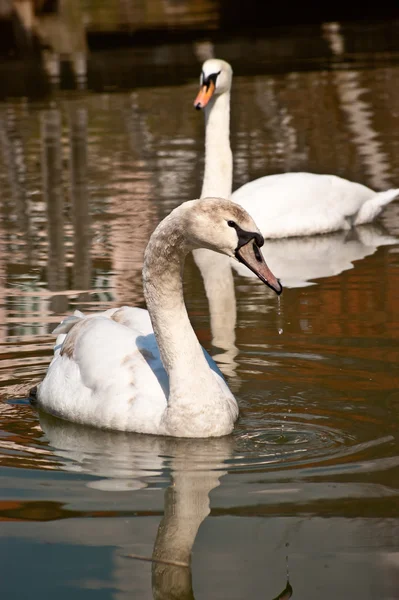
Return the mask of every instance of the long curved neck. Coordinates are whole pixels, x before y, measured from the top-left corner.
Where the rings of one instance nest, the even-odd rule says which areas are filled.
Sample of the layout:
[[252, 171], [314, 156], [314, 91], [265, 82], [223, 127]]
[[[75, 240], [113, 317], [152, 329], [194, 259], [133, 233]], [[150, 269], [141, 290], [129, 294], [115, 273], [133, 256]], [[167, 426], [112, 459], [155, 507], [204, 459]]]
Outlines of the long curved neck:
[[[204, 378], [212, 379], [208, 365], [198, 340], [189, 320], [184, 300], [182, 279], [185, 257], [193, 248], [186, 243], [181, 218], [184, 208], [180, 207], [172, 212], [156, 229], [151, 238], [146, 250], [143, 269], [143, 281], [144, 293], [163, 364], [169, 376], [171, 401], [172, 391], [176, 386], [181, 387], [184, 381], [190, 382], [190, 391], [196, 382]], [[186, 376], [195, 371], [196, 378]]]
[[232, 177], [233, 169], [232, 154], [230, 146], [230, 92], [227, 92], [213, 97], [205, 109], [205, 166], [203, 184], [201, 193], [201, 197], [216, 196], [214, 197], [230, 198], [232, 191]]

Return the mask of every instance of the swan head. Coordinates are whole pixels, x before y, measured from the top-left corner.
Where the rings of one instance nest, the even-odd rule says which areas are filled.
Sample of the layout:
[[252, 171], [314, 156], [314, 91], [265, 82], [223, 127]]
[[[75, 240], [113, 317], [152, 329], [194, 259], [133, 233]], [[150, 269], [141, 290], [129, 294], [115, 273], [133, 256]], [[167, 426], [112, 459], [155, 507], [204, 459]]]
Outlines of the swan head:
[[206, 248], [228, 256], [242, 263], [259, 277], [262, 281], [279, 295], [282, 291], [281, 284], [268, 267], [259, 249], [264, 243], [264, 239], [255, 223], [248, 213], [240, 206], [229, 200], [218, 198], [203, 198], [180, 205], [186, 208], [183, 217], [183, 225], [186, 239], [192, 249], [201, 248]]
[[213, 96], [222, 94], [231, 90], [233, 70], [229, 63], [220, 59], [211, 58], [204, 62], [202, 66], [202, 70], [200, 78], [200, 90], [194, 102], [194, 107], [199, 110], [205, 107]]

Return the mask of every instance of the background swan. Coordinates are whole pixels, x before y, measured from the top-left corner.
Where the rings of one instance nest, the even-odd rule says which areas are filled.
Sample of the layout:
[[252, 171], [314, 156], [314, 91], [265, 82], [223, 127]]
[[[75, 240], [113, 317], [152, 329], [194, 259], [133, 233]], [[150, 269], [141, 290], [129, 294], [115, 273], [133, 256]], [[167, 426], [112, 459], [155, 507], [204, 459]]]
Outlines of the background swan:
[[[227, 62], [217, 59], [209, 59], [203, 64], [200, 82], [201, 88], [194, 104], [198, 108], [204, 108], [205, 120], [205, 165], [201, 197], [213, 195], [228, 197], [242, 206], [251, 214], [267, 240], [262, 251], [267, 253], [271, 269], [286, 287], [303, 287], [312, 279], [336, 275], [353, 266], [352, 262], [375, 252], [377, 246], [396, 243], [396, 238], [369, 226], [351, 227], [361, 221], [377, 216], [385, 203], [399, 195], [399, 190], [376, 193], [362, 185], [332, 176], [297, 173], [267, 176], [246, 184], [232, 194], [233, 159], [230, 144], [230, 93], [232, 81], [232, 68]], [[237, 349], [235, 345], [236, 302], [232, 267], [240, 275], [251, 277], [251, 273], [237, 262], [204, 249], [193, 251], [194, 259], [201, 273], [208, 301], [213, 345], [222, 350], [216, 357], [225, 373], [231, 376], [235, 373]], [[363, 206], [355, 219], [354, 211]], [[331, 233], [321, 237], [319, 233]]]
[[186, 254], [197, 247], [205, 247], [241, 261], [279, 294], [282, 288], [265, 263], [259, 249], [264, 241], [251, 217], [240, 207], [228, 200], [207, 198], [183, 203], [160, 223], [150, 238], [144, 257], [143, 276], [144, 293], [148, 310], [126, 307], [86, 318], [79, 315], [68, 319], [56, 329], [57, 333], [68, 333], [61, 345], [58, 339], [54, 358], [43, 381], [37, 388], [37, 402], [45, 411], [70, 421], [108, 429], [184, 437], [211, 437], [231, 433], [238, 414], [238, 406], [215, 363], [202, 349], [189, 321], [183, 298], [182, 273]]
[[322, 175], [307, 173], [290, 173], [266, 176], [245, 184], [231, 195], [233, 164], [229, 138], [230, 120], [230, 93], [232, 81], [232, 68], [227, 62], [217, 59], [209, 59], [203, 63], [200, 81], [201, 88], [193, 105], [198, 109], [205, 108], [206, 137], [205, 144], [205, 166], [202, 197], [213, 195], [230, 198], [248, 211], [257, 223], [263, 235], [268, 238], [277, 238], [325, 233], [342, 229], [349, 229], [353, 226], [368, 223], [377, 217], [385, 206], [399, 195], [399, 189], [392, 189], [378, 193], [363, 185], [332, 175]]

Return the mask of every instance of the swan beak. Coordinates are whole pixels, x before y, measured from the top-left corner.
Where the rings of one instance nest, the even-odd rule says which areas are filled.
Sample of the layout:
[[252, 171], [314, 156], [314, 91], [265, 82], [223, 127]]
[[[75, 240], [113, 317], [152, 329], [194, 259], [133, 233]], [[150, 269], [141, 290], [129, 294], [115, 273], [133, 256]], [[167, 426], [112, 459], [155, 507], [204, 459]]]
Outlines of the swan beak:
[[215, 84], [212, 80], [208, 80], [208, 83], [202, 86], [194, 102], [194, 106], [198, 111], [206, 106], [213, 95], [215, 90]]
[[246, 266], [254, 273], [269, 287], [276, 292], [277, 296], [281, 294], [283, 290], [282, 286], [279, 280], [276, 278], [267, 265], [259, 248], [253, 238], [249, 242], [236, 249], [235, 255], [239, 262], [243, 263]]

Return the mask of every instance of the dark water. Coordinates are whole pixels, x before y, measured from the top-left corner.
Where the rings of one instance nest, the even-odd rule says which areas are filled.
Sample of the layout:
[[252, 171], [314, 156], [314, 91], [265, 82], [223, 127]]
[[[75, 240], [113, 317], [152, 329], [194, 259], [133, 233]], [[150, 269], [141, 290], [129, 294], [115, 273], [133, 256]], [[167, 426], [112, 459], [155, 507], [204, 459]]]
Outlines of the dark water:
[[[42, 102], [19, 97], [1, 105], [0, 338], [0, 418], [0, 568], [4, 598], [38, 597], [115, 599], [130, 598], [276, 598], [291, 583], [294, 597], [313, 599], [399, 599], [399, 394], [398, 390], [399, 202], [391, 204], [378, 224], [354, 232], [267, 244], [267, 260], [277, 274], [289, 283], [280, 301], [253, 278], [236, 276], [237, 323], [216, 313], [210, 331], [208, 307], [200, 275], [190, 258], [185, 271], [185, 292], [189, 312], [201, 342], [215, 355], [240, 403], [241, 418], [232, 437], [206, 441], [172, 440], [104, 432], [76, 427], [36, 413], [26, 399], [28, 389], [42, 378], [51, 357], [53, 325], [75, 308], [90, 312], [125, 303], [142, 306], [141, 265], [146, 241], [160, 219], [181, 202], [200, 194], [203, 153], [203, 118], [192, 109], [199, 64], [188, 85], [151, 87], [119, 93], [57, 92]], [[263, 174], [296, 170], [335, 173], [378, 189], [399, 186], [399, 67], [394, 52], [385, 63], [371, 49], [357, 61], [308, 71], [289, 70], [277, 75], [236, 76], [232, 101], [232, 141], [235, 165], [235, 187]], [[320, 30], [320, 38], [338, 58], [349, 42], [334, 27]], [[131, 555], [158, 559], [153, 564], [126, 556]], [[192, 549], [192, 569], [160, 560], [187, 564]]]

